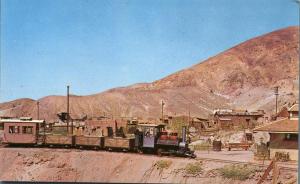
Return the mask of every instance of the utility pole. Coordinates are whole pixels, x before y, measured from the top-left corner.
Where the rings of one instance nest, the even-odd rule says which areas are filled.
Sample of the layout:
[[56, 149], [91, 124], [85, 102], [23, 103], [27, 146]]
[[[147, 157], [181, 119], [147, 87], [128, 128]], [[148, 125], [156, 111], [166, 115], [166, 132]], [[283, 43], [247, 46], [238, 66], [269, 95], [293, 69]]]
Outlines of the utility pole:
[[69, 119], [70, 115], [69, 114], [69, 84], [67, 87], [67, 132], [69, 135]]
[[188, 126], [190, 123], [190, 117], [191, 119], [190, 112], [190, 106], [189, 104], [188, 111], [189, 109], [188, 114]]
[[163, 100], [162, 99], [162, 104], [160, 105], [162, 105], [161, 109], [161, 113], [162, 123], [164, 123], [164, 111], [163, 113], [164, 109], [164, 106], [165, 104]]
[[276, 114], [277, 116], [278, 108], [278, 95], [279, 95], [278, 91], [279, 87], [277, 85], [274, 89], [274, 91], [276, 99]]
[[37, 101], [37, 118], [39, 121], [39, 101]]

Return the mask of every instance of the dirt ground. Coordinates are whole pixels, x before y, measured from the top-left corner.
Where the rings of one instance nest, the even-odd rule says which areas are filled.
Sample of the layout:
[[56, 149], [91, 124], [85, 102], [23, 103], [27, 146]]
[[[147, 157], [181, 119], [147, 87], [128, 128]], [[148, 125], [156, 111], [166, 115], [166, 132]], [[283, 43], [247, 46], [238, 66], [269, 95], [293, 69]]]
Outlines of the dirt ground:
[[[16, 148], [6, 147], [0, 149], [0, 180], [27, 181], [67, 181], [98, 182], [118, 182], [151, 183], [197, 183], [216, 184], [220, 183], [225, 184], [256, 183], [263, 172], [253, 173], [250, 178], [243, 181], [224, 178], [215, 170], [231, 163], [206, 160], [199, 161], [205, 155], [200, 152], [197, 153], [199, 159], [178, 158], [170, 157], [160, 157], [153, 155], [143, 155], [131, 153], [112, 152], [88, 150], [66, 149], [36, 148]], [[191, 163], [198, 163], [201, 162], [202, 171], [198, 174], [188, 174], [184, 172], [184, 168]], [[297, 175], [297, 171], [281, 171], [279, 179], [285, 181]], [[169, 167], [162, 169], [157, 166], [157, 161], [165, 160], [171, 163]], [[266, 183], [271, 183], [270, 175]], [[215, 153], [210, 155], [221, 154], [221, 152]]]

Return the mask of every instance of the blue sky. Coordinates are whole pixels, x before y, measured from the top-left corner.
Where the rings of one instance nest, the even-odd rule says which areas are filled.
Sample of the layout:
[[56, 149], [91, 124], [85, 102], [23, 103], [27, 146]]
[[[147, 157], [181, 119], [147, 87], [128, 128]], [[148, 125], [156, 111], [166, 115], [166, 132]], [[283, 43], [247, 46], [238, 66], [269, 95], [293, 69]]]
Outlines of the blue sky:
[[1, 0], [1, 75], [0, 102], [26, 97], [36, 99], [49, 95], [65, 95], [67, 84], [71, 85], [71, 93], [79, 95], [85, 95], [97, 93], [110, 88], [128, 85], [141, 82], [151, 82], [166, 76], [172, 73], [200, 62], [250, 38], [282, 28], [299, 24], [299, 12], [297, 4], [292, 0], [184, 0], [65, 0]]

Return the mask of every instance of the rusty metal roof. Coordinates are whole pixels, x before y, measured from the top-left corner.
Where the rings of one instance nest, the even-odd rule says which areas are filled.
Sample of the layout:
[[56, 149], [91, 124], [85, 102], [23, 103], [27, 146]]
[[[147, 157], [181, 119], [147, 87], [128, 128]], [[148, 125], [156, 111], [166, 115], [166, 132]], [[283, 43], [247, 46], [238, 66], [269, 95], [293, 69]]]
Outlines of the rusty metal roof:
[[252, 130], [255, 132], [262, 131], [273, 133], [298, 133], [299, 123], [298, 125], [298, 120], [293, 120], [286, 118], [282, 119], [279, 120], [275, 121], [274, 121], [266, 125], [263, 125], [258, 127]]
[[297, 103], [293, 105], [288, 109], [288, 111], [293, 112], [298, 112], [299, 110], [299, 106], [298, 108], [299, 104]]

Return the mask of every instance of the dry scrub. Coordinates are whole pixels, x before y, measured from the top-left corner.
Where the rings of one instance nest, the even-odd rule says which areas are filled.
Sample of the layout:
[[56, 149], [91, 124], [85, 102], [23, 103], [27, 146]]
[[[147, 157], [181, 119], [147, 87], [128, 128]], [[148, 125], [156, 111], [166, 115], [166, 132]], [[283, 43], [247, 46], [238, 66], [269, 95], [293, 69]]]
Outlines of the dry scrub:
[[256, 167], [247, 165], [246, 164], [240, 165], [242, 164], [232, 164], [234, 165], [230, 165], [224, 166], [225, 167], [219, 169], [220, 174], [225, 178], [228, 178], [238, 180], [245, 180], [249, 178], [252, 174], [256, 172]]
[[171, 166], [172, 162], [171, 160], [161, 160], [157, 161], [154, 165], [159, 171], [160, 174], [162, 174], [163, 170], [166, 169], [167, 169]]
[[194, 162], [196, 163], [191, 163], [187, 164], [185, 168], [184, 167], [184, 171], [185, 175], [192, 176], [196, 176], [200, 174], [201, 174], [201, 173], [203, 170], [202, 166], [202, 162]]

